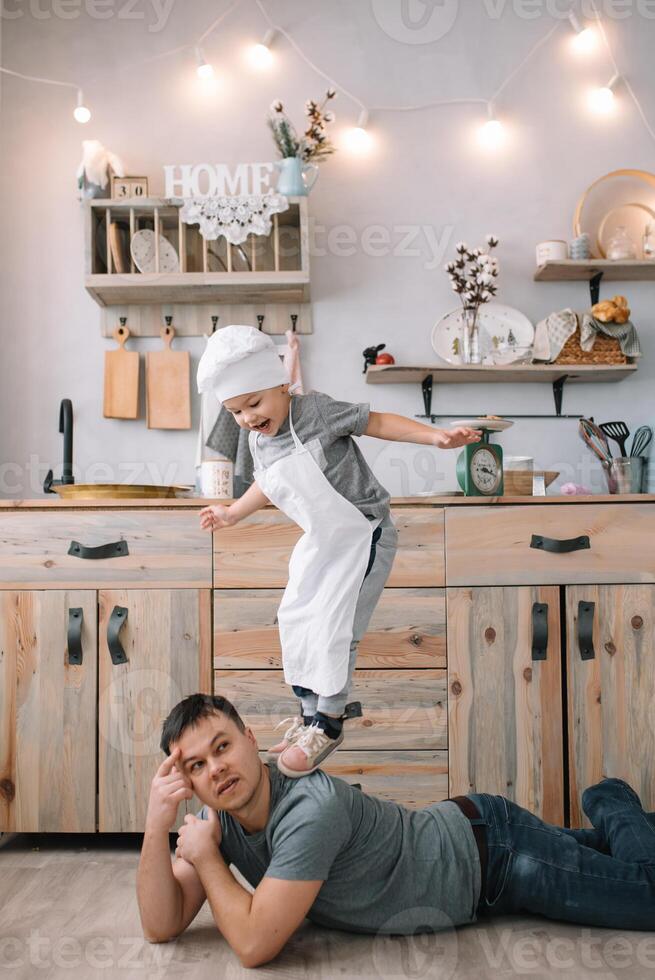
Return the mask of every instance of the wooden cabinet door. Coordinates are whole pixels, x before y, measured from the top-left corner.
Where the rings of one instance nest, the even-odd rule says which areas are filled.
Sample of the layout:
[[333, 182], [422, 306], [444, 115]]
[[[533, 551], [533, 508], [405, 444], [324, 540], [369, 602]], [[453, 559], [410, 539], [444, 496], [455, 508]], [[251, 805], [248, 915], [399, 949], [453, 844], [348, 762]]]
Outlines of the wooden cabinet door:
[[[566, 591], [568, 671], [570, 818], [571, 826], [590, 826], [580, 806], [583, 789], [605, 777], [614, 776], [626, 780], [638, 794], [646, 811], [655, 811], [655, 586], [650, 585], [569, 586]], [[592, 648], [586, 643], [589, 636], [592, 642]]]
[[[96, 593], [92, 590], [78, 591], [55, 590], [49, 591], [0, 591], [0, 831], [33, 832], [95, 832], [95, 737], [96, 727], [97, 624]], [[75, 658], [81, 648], [81, 663], [71, 663]]]
[[[99, 644], [98, 827], [100, 831], [143, 832], [152, 778], [164, 757], [159, 746], [162, 722], [176, 703], [189, 694], [197, 692], [211, 693], [211, 590], [157, 590], [104, 590], [99, 593]], [[127, 662], [114, 662], [108, 638], [112, 614], [119, 615], [121, 624], [118, 640]], [[188, 812], [196, 812], [202, 804], [194, 797], [186, 803]], [[177, 827], [183, 822], [185, 807], [181, 807]]]
[[[503, 795], [553, 823], [563, 823], [563, 755], [559, 591], [557, 587], [527, 587], [447, 588], [448, 698], [448, 735], [450, 796], [478, 792]], [[546, 659], [533, 659], [534, 614], [533, 604], [545, 604], [547, 629]]]

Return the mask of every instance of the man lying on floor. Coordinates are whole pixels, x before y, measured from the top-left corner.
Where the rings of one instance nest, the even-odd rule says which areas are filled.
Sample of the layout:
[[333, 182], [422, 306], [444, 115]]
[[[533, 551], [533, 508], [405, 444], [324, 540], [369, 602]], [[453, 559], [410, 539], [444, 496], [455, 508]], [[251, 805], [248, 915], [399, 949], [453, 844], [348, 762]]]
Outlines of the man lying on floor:
[[[478, 917], [523, 912], [594, 926], [646, 930], [655, 929], [655, 814], [646, 814], [633, 790], [619, 779], [606, 779], [585, 791], [582, 805], [594, 829], [573, 830], [550, 825], [503, 797], [477, 793], [414, 810], [369, 795], [319, 770], [302, 779], [290, 779], [260, 760], [256, 740], [231, 703], [223, 698], [195, 693], [175, 706], [163, 725], [161, 745], [167, 756], [153, 779], [137, 879], [137, 893], [144, 935], [150, 942], [166, 942], [187, 929], [207, 897], [216, 925], [245, 967], [255, 967], [274, 959], [305, 918], [334, 929], [371, 933], [415, 934], [472, 922]], [[197, 815], [188, 814], [178, 833], [175, 861], [171, 862], [169, 835], [181, 803], [194, 793], [206, 804]], [[232, 863], [255, 890], [251, 894], [230, 872]]]

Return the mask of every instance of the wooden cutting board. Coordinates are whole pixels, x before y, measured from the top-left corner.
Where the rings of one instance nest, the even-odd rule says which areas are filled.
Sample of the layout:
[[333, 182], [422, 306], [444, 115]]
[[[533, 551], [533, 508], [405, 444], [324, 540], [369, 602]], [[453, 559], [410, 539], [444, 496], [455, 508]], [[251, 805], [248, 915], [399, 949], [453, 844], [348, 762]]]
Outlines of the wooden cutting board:
[[190, 384], [190, 359], [188, 351], [172, 351], [171, 344], [176, 332], [172, 326], [165, 326], [160, 332], [165, 349], [146, 353], [146, 388], [147, 422], [148, 428], [174, 429], [187, 429], [191, 427]]
[[105, 351], [103, 414], [104, 418], [134, 419], [138, 418], [139, 387], [139, 355], [137, 351], [125, 351], [125, 344], [130, 335], [129, 329], [125, 326], [120, 326], [112, 333], [119, 346], [116, 350]]

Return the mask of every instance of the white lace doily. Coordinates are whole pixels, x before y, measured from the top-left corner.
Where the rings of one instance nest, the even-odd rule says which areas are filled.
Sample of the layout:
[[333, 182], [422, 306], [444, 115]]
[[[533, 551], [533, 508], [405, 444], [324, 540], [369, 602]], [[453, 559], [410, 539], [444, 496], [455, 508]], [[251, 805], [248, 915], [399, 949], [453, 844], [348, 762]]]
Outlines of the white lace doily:
[[288, 200], [284, 195], [272, 192], [262, 195], [245, 195], [186, 198], [180, 212], [181, 220], [188, 224], [198, 224], [203, 238], [207, 240], [217, 240], [222, 234], [230, 244], [237, 245], [243, 243], [250, 234], [267, 236], [271, 233], [272, 215], [287, 210], [289, 206]]

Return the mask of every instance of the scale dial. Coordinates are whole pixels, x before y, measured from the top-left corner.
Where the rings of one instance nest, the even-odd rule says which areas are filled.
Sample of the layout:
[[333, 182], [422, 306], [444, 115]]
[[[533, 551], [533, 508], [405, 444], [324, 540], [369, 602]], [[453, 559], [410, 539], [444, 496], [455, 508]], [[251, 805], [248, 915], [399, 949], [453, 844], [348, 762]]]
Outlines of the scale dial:
[[502, 471], [497, 458], [493, 452], [486, 446], [482, 445], [478, 448], [474, 449], [470, 458], [469, 469], [471, 479], [478, 492], [485, 495], [493, 495], [499, 487], [502, 479]]

